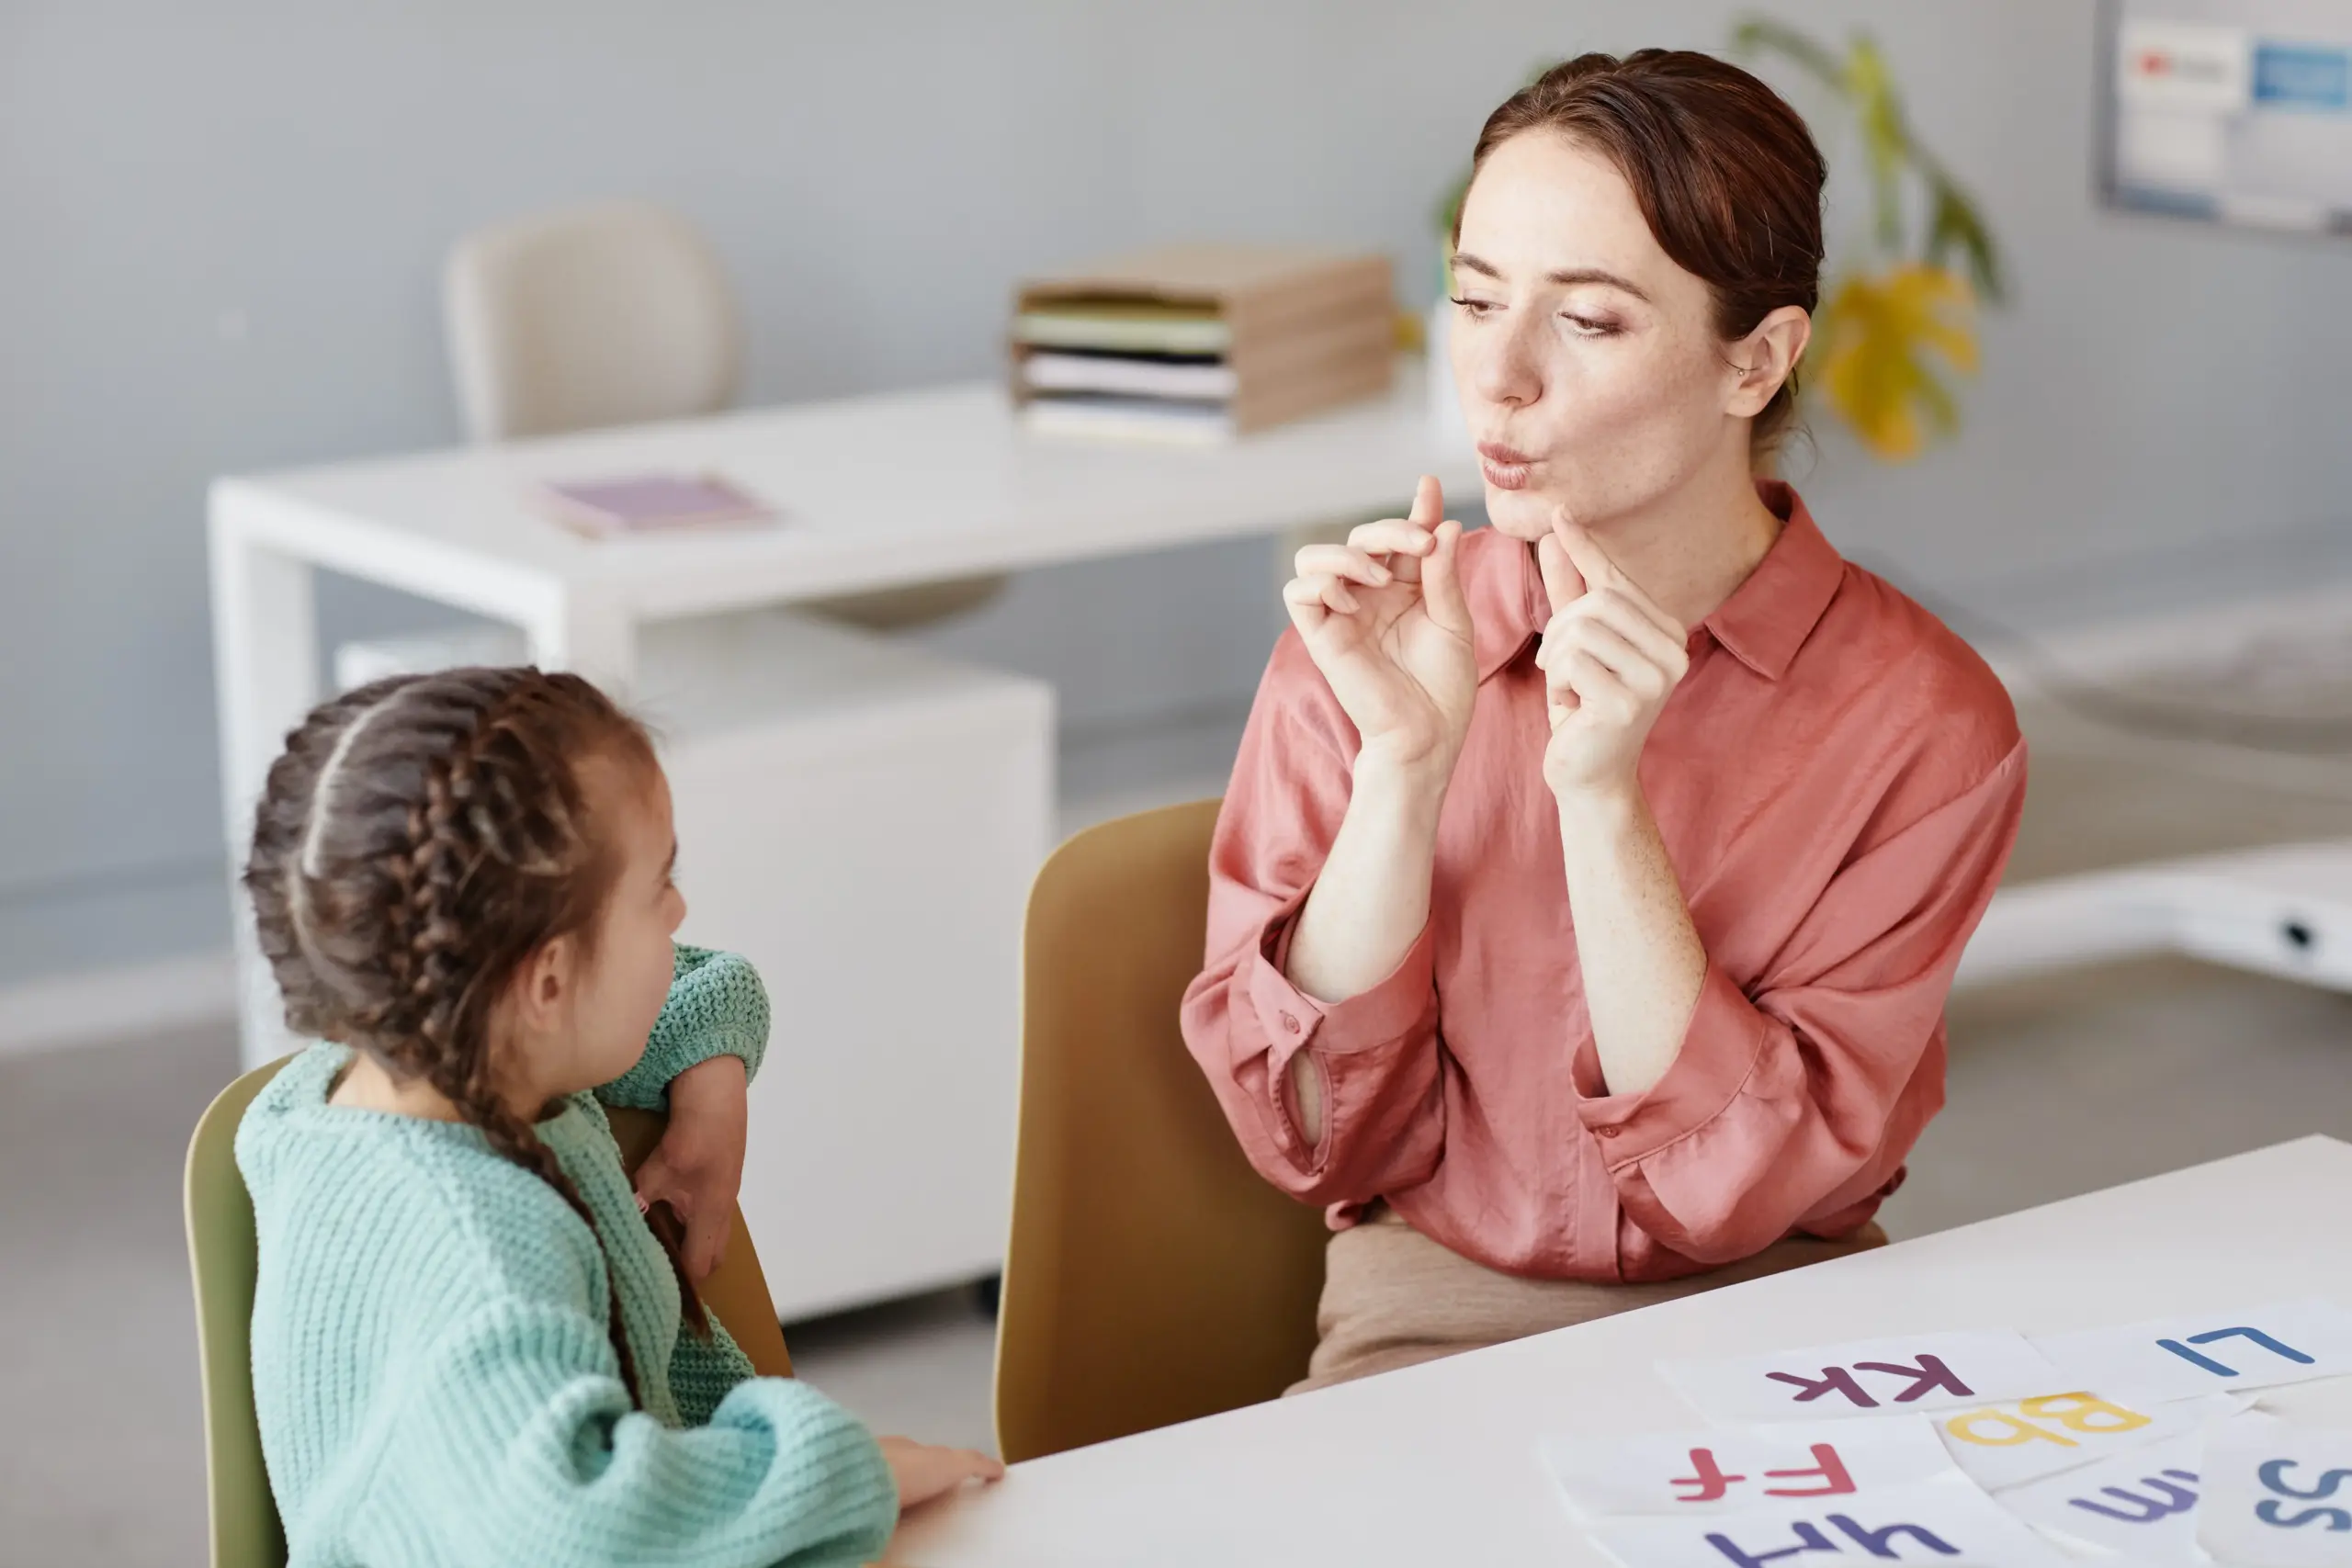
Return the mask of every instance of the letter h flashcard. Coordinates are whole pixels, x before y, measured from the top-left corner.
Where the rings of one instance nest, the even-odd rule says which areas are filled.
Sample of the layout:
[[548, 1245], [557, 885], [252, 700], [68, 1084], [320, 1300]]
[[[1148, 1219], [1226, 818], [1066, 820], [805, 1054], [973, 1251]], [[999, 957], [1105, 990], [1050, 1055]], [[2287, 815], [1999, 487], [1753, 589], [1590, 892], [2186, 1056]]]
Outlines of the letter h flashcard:
[[1814, 1568], [1825, 1556], [1838, 1560], [1821, 1568], [1871, 1568], [1889, 1563], [1932, 1563], [1946, 1568], [2064, 1568], [2067, 1559], [1955, 1472], [1931, 1482], [1806, 1505], [1780, 1504], [1713, 1517], [1611, 1519], [1595, 1526], [1594, 1536], [1613, 1558], [1631, 1568]]

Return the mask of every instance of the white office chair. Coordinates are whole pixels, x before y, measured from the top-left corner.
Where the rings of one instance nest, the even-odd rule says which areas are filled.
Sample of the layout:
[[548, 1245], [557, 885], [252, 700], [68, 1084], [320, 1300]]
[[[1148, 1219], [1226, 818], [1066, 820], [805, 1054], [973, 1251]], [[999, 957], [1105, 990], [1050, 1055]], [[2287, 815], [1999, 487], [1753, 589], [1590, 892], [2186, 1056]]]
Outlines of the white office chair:
[[[686, 220], [643, 202], [609, 202], [528, 216], [468, 235], [449, 254], [444, 287], [447, 344], [461, 412], [470, 439], [490, 442], [717, 412], [732, 402], [741, 386], [742, 331], [731, 289], [711, 247]], [[1004, 579], [993, 575], [838, 598], [808, 608], [878, 631], [910, 626], [974, 609], [1001, 593]]]

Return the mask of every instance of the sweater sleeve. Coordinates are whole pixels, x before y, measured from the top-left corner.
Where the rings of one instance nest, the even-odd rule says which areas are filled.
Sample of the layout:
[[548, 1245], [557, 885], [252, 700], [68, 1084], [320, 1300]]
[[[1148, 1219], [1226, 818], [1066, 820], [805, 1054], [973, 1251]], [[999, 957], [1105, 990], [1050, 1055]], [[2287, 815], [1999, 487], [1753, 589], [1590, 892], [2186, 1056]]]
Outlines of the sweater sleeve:
[[804, 1568], [869, 1562], [884, 1549], [898, 1514], [894, 1483], [876, 1443], [851, 1416], [804, 1383], [755, 1377], [730, 1388], [703, 1426], [675, 1431], [631, 1407], [603, 1325], [575, 1305], [505, 1298], [480, 1307], [441, 1333], [403, 1385], [378, 1477], [354, 1526], [357, 1557], [388, 1565], [539, 1563], [548, 1568]]
[[770, 1021], [769, 999], [755, 968], [740, 955], [679, 944], [669, 997], [650, 1033], [644, 1055], [629, 1072], [596, 1090], [596, 1097], [607, 1105], [646, 1110], [666, 1110], [668, 1086], [679, 1074], [717, 1055], [732, 1055], [744, 1061], [747, 1077], [756, 1077], [764, 1054]]

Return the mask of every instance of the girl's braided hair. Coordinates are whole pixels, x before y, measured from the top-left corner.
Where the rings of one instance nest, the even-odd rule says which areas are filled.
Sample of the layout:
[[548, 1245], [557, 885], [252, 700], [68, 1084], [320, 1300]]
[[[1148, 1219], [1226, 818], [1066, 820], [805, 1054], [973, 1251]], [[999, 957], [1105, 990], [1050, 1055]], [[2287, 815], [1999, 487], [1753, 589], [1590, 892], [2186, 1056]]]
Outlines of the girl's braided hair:
[[[504, 1157], [541, 1177], [596, 1235], [592, 1213], [553, 1152], [500, 1094], [490, 1033], [494, 1007], [526, 961], [548, 941], [570, 933], [588, 943], [620, 867], [606, 836], [594, 831], [578, 770], [582, 760], [602, 756], [636, 769], [655, 765], [646, 730], [585, 679], [528, 668], [470, 668], [379, 680], [321, 705], [294, 730], [267, 776], [243, 881], [254, 907], [259, 943], [280, 988], [289, 1030], [366, 1052], [397, 1079], [427, 1081]], [[680, 1263], [674, 1229], [657, 1226], [691, 1325], [707, 1334], [707, 1317]], [[614, 1289], [608, 1288], [608, 1333], [633, 1402], [642, 1394]]]

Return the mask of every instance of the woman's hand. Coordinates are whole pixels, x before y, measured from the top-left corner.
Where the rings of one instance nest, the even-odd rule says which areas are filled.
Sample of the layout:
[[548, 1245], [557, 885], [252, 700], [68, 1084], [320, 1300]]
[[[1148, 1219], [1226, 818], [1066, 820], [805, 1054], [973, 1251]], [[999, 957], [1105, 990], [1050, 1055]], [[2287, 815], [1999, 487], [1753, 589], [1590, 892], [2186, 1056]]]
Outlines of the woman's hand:
[[1004, 1468], [1001, 1462], [978, 1451], [930, 1446], [899, 1437], [884, 1437], [877, 1440], [897, 1484], [902, 1511], [933, 1500], [974, 1481], [991, 1483], [1002, 1478]]
[[639, 1168], [635, 1186], [640, 1212], [665, 1200], [684, 1224], [685, 1236], [680, 1258], [690, 1280], [699, 1284], [720, 1264], [729, 1239], [744, 1163], [748, 1124], [747, 1072], [741, 1058], [721, 1054], [680, 1073], [669, 1085], [670, 1116], [662, 1139]]
[[1449, 777], [1469, 722], [1477, 684], [1471, 619], [1457, 573], [1460, 524], [1443, 520], [1440, 481], [1427, 475], [1420, 479], [1409, 518], [1374, 522], [1354, 529], [1345, 546], [1313, 546], [1300, 551], [1283, 598], [1308, 651], [1362, 738], [1362, 756], [1430, 773], [1440, 783]]
[[1546, 674], [1551, 736], [1543, 762], [1544, 781], [1563, 806], [1579, 798], [1634, 793], [1642, 749], [1667, 699], [1688, 670], [1687, 631], [1625, 575], [1564, 508], [1538, 547], [1539, 564], [1554, 614], [1544, 633], [1537, 662]]

